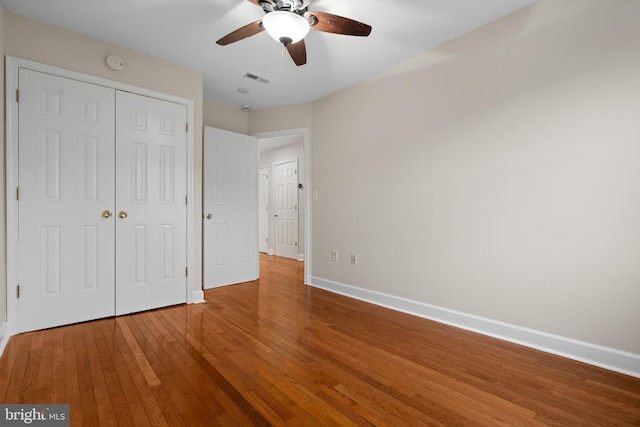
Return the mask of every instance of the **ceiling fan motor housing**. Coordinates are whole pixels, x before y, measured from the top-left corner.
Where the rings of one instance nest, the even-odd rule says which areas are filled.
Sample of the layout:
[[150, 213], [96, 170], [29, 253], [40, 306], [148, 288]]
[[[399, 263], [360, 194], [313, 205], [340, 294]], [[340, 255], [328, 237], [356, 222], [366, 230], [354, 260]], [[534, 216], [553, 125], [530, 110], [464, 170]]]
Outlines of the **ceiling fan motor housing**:
[[295, 12], [299, 14], [303, 13], [306, 9], [310, 2], [307, 0], [260, 0], [260, 5], [266, 13], [274, 11], [286, 11]]

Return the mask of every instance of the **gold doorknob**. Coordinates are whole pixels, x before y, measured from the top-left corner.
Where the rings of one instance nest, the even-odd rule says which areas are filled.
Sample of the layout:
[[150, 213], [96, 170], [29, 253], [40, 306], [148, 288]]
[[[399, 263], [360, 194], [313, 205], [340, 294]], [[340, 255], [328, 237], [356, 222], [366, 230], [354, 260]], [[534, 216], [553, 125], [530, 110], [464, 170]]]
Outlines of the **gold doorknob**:
[[123, 219], [127, 218], [128, 214], [126, 211], [121, 211], [119, 212], [119, 216], [122, 220]]
[[106, 219], [110, 218], [112, 216], [112, 212], [109, 210], [104, 210], [102, 213], [102, 217]]

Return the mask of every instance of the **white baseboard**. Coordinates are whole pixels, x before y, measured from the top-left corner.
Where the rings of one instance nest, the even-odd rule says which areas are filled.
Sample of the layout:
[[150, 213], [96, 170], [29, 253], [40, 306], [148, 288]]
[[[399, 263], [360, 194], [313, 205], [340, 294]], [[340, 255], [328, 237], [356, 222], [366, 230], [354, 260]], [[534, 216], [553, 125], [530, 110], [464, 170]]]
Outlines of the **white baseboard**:
[[303, 262], [304, 260], [304, 254], [298, 254], [297, 259], [297, 261]]
[[317, 277], [312, 277], [310, 285], [350, 297], [439, 322], [522, 345], [614, 371], [640, 378], [640, 355], [569, 338], [547, 333], [444, 308], [374, 291], [364, 289]]
[[203, 303], [205, 302], [204, 293], [203, 289], [198, 291], [193, 291], [192, 299], [192, 303], [194, 304]]
[[0, 357], [1, 357], [9, 340], [10, 336], [8, 328], [7, 322], [3, 322], [0, 326]]

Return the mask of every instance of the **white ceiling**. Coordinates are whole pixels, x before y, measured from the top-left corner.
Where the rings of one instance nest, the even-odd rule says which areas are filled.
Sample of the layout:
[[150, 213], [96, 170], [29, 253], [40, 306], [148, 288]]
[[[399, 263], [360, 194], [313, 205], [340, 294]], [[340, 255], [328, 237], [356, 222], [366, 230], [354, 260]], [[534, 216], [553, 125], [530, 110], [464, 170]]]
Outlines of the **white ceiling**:
[[[260, 19], [264, 14], [261, 8], [246, 0], [1, 0], [7, 10], [192, 68], [204, 72], [204, 99], [236, 107], [248, 105], [255, 109], [311, 102], [390, 68], [530, 4], [535, 0], [314, 0], [308, 9], [341, 15], [373, 26], [371, 35], [365, 38], [330, 34], [312, 30], [305, 39], [308, 62], [300, 68], [294, 65], [287, 52], [264, 32], [227, 46], [218, 46], [215, 41], [241, 26]], [[251, 73], [270, 80], [266, 85], [242, 76]], [[239, 88], [249, 89], [249, 94], [238, 93]]]

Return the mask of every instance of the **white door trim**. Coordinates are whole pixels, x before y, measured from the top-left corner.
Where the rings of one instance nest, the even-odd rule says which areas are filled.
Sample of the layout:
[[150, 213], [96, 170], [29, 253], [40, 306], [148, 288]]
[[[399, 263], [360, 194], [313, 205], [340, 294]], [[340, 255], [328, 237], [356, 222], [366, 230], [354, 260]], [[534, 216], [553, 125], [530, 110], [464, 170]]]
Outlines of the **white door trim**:
[[7, 331], [10, 336], [17, 333], [16, 326], [18, 322], [18, 304], [16, 292], [18, 281], [18, 204], [16, 198], [16, 191], [18, 180], [18, 104], [16, 97], [18, 87], [18, 69], [24, 68], [120, 90], [126, 91], [184, 105], [187, 107], [187, 119], [189, 130], [187, 137], [187, 267], [190, 273], [187, 278], [187, 303], [200, 302], [203, 298], [203, 290], [194, 288], [193, 274], [194, 270], [193, 250], [194, 240], [194, 194], [193, 185], [194, 157], [194, 101], [123, 83], [64, 69], [7, 55], [5, 62], [5, 72], [6, 86], [5, 101], [6, 123], [5, 129], [6, 145], [6, 232], [7, 264], [6, 268], [7, 292]]
[[305, 256], [304, 271], [304, 284], [311, 284], [312, 260], [312, 244], [311, 225], [312, 215], [310, 202], [311, 188], [311, 175], [310, 168], [311, 144], [309, 128], [297, 128], [278, 131], [252, 133], [252, 135], [258, 138], [268, 138], [299, 135], [303, 135], [303, 153], [301, 161], [304, 163], [304, 173], [299, 175], [299, 180], [303, 185], [302, 194], [302, 202], [304, 205], [304, 210], [305, 214], [303, 218], [304, 224], [303, 228], [304, 232], [304, 252]]
[[[269, 195], [270, 195], [269, 178], [271, 173], [270, 169], [270, 165], [263, 165], [258, 167], [258, 223], [259, 245], [259, 251], [273, 256], [273, 251], [270, 250], [269, 246], [271, 237], [269, 232], [270, 216], [271, 213]], [[266, 194], [265, 195], [262, 186], [262, 171], [266, 170], [267, 182]], [[262, 233], [266, 232], [267, 239], [266, 242], [262, 242]], [[266, 230], [264, 230], [263, 219], [266, 215]], [[266, 206], [262, 205], [263, 201], [266, 202]]]

